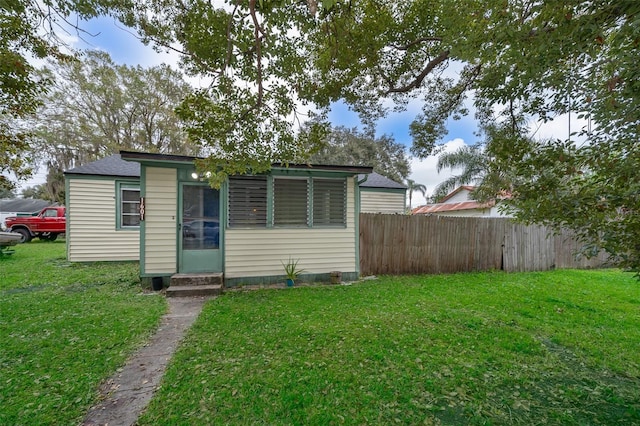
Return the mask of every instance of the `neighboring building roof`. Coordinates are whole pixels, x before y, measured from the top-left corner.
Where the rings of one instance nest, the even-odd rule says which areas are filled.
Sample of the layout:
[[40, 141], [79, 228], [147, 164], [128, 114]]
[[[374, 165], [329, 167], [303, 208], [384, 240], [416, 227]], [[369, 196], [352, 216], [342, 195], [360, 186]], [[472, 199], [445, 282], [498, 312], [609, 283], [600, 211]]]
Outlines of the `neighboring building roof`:
[[108, 157], [65, 171], [65, 175], [93, 175], [104, 176], [127, 177], [134, 177], [139, 178], [140, 174], [140, 164], [135, 162], [126, 161], [122, 159], [120, 154], [115, 154]]
[[24, 213], [30, 213], [37, 212], [53, 204], [49, 201], [38, 199], [0, 199], [0, 212], [17, 213], [17, 212]]
[[446, 212], [466, 210], [480, 210], [490, 208], [494, 206], [495, 202], [491, 201], [486, 203], [481, 203], [477, 201], [463, 201], [465, 202], [451, 203], [442, 203], [420, 206], [413, 209], [411, 214], [430, 214]]
[[396, 182], [386, 177], [375, 172], [373, 172], [367, 175], [363, 174], [358, 175], [358, 180], [361, 181], [366, 177], [366, 180], [360, 184], [360, 187], [369, 188], [397, 189], [407, 190], [406, 185]]
[[439, 203], [444, 203], [455, 195], [464, 190], [471, 192], [476, 189], [476, 186], [462, 185], [457, 188], [439, 200], [441, 202]]

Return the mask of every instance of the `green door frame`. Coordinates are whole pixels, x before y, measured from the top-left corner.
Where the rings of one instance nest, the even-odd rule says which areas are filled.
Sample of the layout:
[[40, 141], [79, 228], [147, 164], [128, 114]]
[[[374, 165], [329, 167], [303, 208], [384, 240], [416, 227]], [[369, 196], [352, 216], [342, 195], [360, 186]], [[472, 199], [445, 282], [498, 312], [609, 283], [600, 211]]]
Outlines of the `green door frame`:
[[[184, 216], [184, 187], [191, 186], [209, 188], [208, 184], [197, 182], [179, 182], [178, 201], [177, 252], [178, 273], [203, 273], [210, 272], [212, 273], [223, 272], [223, 264], [224, 224], [222, 218], [223, 214], [223, 197], [221, 196], [222, 190], [218, 191], [218, 249], [185, 249], [183, 236], [185, 231]], [[204, 232], [204, 220], [202, 226]]]

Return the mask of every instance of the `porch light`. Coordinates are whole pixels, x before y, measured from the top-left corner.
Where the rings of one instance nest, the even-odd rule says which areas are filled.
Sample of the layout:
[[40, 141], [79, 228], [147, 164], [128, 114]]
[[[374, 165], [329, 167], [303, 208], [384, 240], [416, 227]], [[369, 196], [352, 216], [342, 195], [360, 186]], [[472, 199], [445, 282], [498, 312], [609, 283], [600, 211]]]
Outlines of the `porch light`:
[[201, 180], [205, 178], [210, 178], [211, 176], [211, 172], [209, 171], [206, 172], [202, 174], [199, 174], [195, 172], [192, 173], [191, 176], [194, 180]]

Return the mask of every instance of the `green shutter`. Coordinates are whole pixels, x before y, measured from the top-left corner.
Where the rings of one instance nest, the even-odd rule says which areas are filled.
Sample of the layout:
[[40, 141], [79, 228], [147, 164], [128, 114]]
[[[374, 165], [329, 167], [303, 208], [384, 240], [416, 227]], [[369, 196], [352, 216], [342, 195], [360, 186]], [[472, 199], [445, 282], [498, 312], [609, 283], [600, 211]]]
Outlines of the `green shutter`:
[[229, 227], [234, 227], [238, 228], [247, 227], [266, 227], [267, 217], [267, 179], [263, 176], [240, 176], [229, 178], [229, 215], [228, 219]]
[[313, 227], [332, 226], [346, 226], [346, 179], [320, 179], [314, 178], [313, 183]]
[[309, 196], [308, 191], [308, 179], [282, 178], [274, 178], [274, 216], [273, 218], [275, 226], [295, 227], [304, 227], [308, 226], [308, 200]]

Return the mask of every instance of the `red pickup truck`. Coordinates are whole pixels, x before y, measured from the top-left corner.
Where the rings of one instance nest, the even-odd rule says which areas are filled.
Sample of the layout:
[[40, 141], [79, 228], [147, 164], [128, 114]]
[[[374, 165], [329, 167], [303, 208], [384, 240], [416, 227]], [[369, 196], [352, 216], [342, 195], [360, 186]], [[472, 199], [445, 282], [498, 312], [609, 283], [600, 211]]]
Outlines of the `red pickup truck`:
[[42, 240], [53, 241], [57, 239], [58, 235], [66, 232], [66, 211], [65, 207], [57, 206], [44, 208], [39, 214], [34, 216], [16, 217], [6, 217], [5, 222], [9, 232], [19, 233], [22, 237], [20, 242], [28, 242], [37, 237]]

